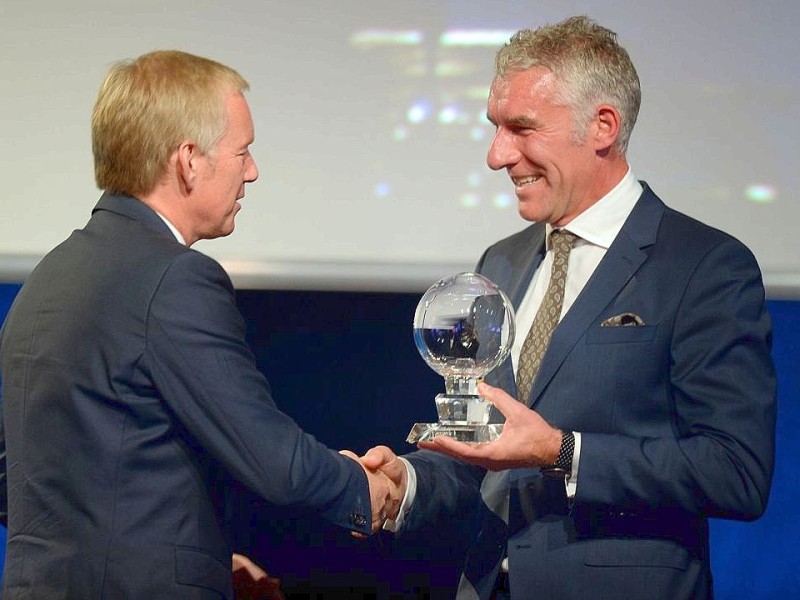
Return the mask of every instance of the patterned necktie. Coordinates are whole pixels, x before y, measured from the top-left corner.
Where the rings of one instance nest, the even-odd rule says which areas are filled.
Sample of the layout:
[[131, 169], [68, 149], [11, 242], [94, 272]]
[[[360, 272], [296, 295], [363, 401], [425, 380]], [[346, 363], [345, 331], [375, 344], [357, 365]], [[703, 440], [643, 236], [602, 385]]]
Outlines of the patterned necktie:
[[[475, 600], [489, 595], [499, 571], [501, 561], [505, 555], [508, 535], [510, 470], [486, 473], [480, 489], [484, 505], [481, 520], [480, 542], [468, 554], [456, 597], [459, 600]], [[562, 309], [569, 254], [578, 236], [563, 230], [554, 230], [550, 236], [554, 257], [550, 280], [545, 295], [521, 350], [517, 378], [518, 400], [525, 403]]]
[[569, 256], [571, 250], [578, 236], [565, 230], [555, 230], [549, 235], [554, 252], [550, 280], [545, 295], [522, 347], [517, 372], [517, 397], [519, 401], [526, 403], [554, 329], [559, 321], [563, 303]]

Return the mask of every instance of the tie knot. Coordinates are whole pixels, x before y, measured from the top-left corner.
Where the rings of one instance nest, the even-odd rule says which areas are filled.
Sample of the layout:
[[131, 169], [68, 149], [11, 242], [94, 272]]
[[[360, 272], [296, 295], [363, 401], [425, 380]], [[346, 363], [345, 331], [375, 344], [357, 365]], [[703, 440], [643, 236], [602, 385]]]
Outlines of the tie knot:
[[568, 231], [561, 229], [553, 230], [550, 235], [550, 241], [555, 251], [556, 255], [561, 255], [568, 254], [574, 244], [578, 238], [578, 236]]

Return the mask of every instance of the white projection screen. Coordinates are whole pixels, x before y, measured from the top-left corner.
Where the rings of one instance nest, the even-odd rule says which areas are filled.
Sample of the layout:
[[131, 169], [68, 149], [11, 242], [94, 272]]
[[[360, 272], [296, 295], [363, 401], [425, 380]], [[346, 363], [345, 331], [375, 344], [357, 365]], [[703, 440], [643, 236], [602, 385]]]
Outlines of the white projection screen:
[[252, 84], [248, 97], [255, 118], [256, 140], [252, 150], [260, 168], [260, 179], [248, 187], [234, 235], [194, 246], [222, 262], [238, 287], [330, 290], [421, 291], [441, 277], [472, 268], [487, 244], [523, 228], [507, 174], [491, 172], [484, 160], [493, 129], [484, 118], [495, 50], [517, 29], [555, 22], [574, 14], [587, 14], [615, 31], [637, 65], [643, 88], [643, 105], [628, 153], [632, 169], [670, 205], [735, 235], [754, 251], [762, 268], [770, 297], [800, 297], [800, 252], [795, 241], [800, 212], [800, 3], [795, 0], [597, 0], [587, 1], [445, 0], [229, 1], [3, 0], [0, 4], [0, 118], [3, 124], [0, 139], [0, 281], [21, 281], [42, 255], [86, 221], [100, 193], [94, 185], [88, 121], [97, 90], [110, 63], [155, 49], [182, 49], [234, 66]]

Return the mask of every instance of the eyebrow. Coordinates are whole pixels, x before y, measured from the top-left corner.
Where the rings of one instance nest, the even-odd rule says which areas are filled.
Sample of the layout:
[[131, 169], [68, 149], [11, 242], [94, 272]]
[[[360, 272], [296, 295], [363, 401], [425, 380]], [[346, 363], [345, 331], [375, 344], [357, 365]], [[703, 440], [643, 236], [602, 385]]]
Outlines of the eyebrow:
[[519, 115], [506, 120], [511, 125], [520, 128], [532, 128], [537, 125], [537, 121], [535, 118], [525, 115]]
[[[537, 120], [533, 117], [525, 115], [517, 115], [506, 120], [506, 123], [512, 127], [519, 128], [533, 128], [537, 126]], [[487, 112], [486, 118], [489, 122], [496, 126], [498, 125]]]

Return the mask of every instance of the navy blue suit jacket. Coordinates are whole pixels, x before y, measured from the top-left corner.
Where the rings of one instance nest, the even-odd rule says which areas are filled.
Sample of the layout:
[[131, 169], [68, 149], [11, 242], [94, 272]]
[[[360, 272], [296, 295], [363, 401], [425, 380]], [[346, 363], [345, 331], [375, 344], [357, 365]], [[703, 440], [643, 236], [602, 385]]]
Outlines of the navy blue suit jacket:
[[[765, 510], [773, 470], [777, 383], [770, 355], [771, 329], [759, 268], [752, 254], [734, 238], [666, 207], [646, 185], [643, 194], [593, 276], [555, 330], [529, 398], [522, 399], [555, 427], [582, 432], [577, 495], [568, 504], [563, 482], [544, 477], [535, 469], [509, 472], [510, 501], [509, 529], [483, 506], [482, 526], [467, 559], [465, 575], [482, 597], [487, 599], [497, 573], [496, 555], [508, 552], [512, 598], [703, 598], [712, 596], [707, 527], [708, 517], [755, 519]], [[420, 487], [407, 526], [417, 527], [464, 502], [480, 501], [477, 491], [483, 472], [431, 453], [418, 452], [408, 456], [417, 472]], [[545, 225], [535, 224], [487, 249], [477, 269], [497, 283], [518, 306], [544, 254]], [[509, 359], [487, 379], [515, 396], [514, 377]], [[644, 323], [640, 326], [600, 326], [603, 321], [624, 313], [636, 313]], [[507, 539], [507, 547], [497, 548], [496, 533]]]
[[2, 431], [0, 445], [0, 519], [8, 528], [3, 598], [192, 599], [231, 598], [231, 554], [222, 517], [227, 482], [234, 478], [271, 503], [308, 507], [346, 528], [369, 533], [371, 509], [365, 475], [359, 465], [318, 443], [278, 409], [245, 341], [245, 325], [237, 309], [229, 277], [215, 261], [178, 243], [158, 215], [136, 198], [106, 194], [101, 198], [88, 224], [46, 256], [26, 281], [9, 312], [0, 340], [2, 375]]

